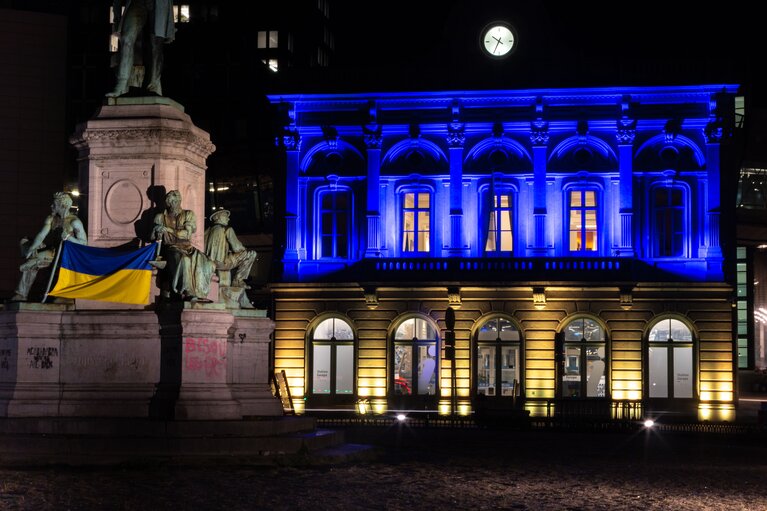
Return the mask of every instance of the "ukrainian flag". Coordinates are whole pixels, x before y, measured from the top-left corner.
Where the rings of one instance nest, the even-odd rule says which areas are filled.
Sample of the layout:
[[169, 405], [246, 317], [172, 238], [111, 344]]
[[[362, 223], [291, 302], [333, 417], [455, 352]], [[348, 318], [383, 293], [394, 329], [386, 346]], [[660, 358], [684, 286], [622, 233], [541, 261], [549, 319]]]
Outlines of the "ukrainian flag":
[[68, 298], [80, 298], [92, 300], [139, 304], [149, 304], [152, 270], [148, 261], [152, 260], [156, 253], [156, 244], [151, 244], [136, 251], [126, 252], [111, 248], [91, 247], [65, 241], [62, 248], [60, 269], [57, 282], [50, 295]]

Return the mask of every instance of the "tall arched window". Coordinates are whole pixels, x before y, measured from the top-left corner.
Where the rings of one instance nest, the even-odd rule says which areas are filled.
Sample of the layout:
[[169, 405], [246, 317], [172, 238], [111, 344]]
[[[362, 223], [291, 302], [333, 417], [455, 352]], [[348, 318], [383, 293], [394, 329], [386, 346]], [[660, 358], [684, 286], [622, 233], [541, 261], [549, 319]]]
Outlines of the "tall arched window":
[[318, 323], [310, 333], [310, 338], [312, 354], [312, 368], [310, 374], [311, 393], [316, 396], [352, 396], [354, 391], [354, 333], [350, 324], [338, 317], [330, 317]]
[[495, 317], [487, 320], [482, 324], [477, 332], [475, 358], [476, 378], [476, 389], [477, 395], [508, 397], [513, 397], [515, 392], [515, 386], [519, 384], [520, 378], [520, 332], [509, 319], [501, 317]]
[[596, 320], [585, 317], [581, 317], [568, 322], [562, 331], [564, 366], [562, 370], [561, 397], [580, 397], [597, 398], [606, 397], [607, 389], [607, 362], [605, 332], [602, 326]]
[[693, 337], [691, 329], [683, 322], [678, 319], [670, 318], [664, 318], [653, 325], [648, 336], [648, 398], [694, 398]]
[[438, 338], [437, 333], [432, 324], [423, 318], [414, 317], [403, 321], [395, 330], [393, 352], [393, 395], [435, 395], [437, 390], [438, 348]]

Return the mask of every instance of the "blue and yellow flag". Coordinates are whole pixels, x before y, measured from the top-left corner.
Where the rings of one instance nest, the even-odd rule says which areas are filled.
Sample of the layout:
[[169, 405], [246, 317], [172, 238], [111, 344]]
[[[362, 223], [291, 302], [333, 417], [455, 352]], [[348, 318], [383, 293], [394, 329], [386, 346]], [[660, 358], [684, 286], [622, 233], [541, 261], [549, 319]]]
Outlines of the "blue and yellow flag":
[[60, 269], [57, 282], [50, 295], [68, 298], [80, 298], [92, 300], [139, 304], [149, 304], [152, 270], [148, 262], [154, 258], [156, 251], [156, 243], [131, 252], [126, 252], [111, 248], [91, 247], [65, 241], [62, 248]]

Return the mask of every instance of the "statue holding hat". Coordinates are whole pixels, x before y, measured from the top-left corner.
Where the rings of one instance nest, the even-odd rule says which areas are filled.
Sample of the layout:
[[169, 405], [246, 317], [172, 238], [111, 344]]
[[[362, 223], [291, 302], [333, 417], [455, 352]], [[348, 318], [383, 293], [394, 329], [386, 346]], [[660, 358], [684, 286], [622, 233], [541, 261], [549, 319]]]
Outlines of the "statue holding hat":
[[246, 249], [237, 237], [233, 228], [229, 226], [230, 211], [223, 209], [213, 213], [209, 219], [214, 223], [205, 233], [205, 252], [209, 259], [215, 262], [219, 270], [231, 270], [231, 286], [245, 289], [249, 288], [244, 280], [249, 276], [251, 269], [257, 258], [256, 251]]

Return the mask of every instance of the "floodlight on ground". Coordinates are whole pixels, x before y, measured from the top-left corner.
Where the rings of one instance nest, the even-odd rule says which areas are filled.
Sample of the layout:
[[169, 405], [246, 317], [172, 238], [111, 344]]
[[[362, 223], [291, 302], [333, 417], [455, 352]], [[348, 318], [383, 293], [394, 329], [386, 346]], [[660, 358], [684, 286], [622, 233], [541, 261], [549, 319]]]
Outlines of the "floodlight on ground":
[[404, 422], [406, 419], [407, 418], [405, 414], [397, 414], [396, 419], [400, 422]]
[[648, 429], [652, 428], [655, 424], [654, 420], [650, 419], [646, 419], [643, 424], [645, 428], [649, 428]]

